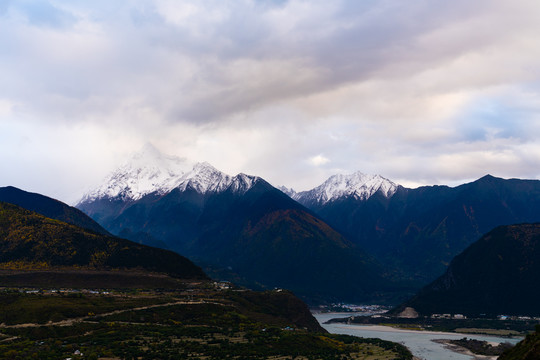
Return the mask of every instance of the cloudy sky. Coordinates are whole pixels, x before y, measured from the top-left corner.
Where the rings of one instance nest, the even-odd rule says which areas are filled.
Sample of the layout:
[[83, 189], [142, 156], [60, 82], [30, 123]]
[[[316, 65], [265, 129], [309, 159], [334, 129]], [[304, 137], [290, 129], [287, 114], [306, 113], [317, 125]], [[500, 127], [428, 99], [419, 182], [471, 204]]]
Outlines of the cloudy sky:
[[502, 177], [540, 178], [540, 3], [536, 0], [409, 0], [329, 0], [164, 0], [148, 1], [0, 0], [0, 186], [12, 185], [72, 202], [148, 141], [166, 153], [197, 161], [207, 161], [228, 174], [242, 172], [262, 176], [272, 183], [304, 190], [315, 186], [334, 173], [373, 172], [407, 186], [442, 184], [456, 185], [489, 174]]

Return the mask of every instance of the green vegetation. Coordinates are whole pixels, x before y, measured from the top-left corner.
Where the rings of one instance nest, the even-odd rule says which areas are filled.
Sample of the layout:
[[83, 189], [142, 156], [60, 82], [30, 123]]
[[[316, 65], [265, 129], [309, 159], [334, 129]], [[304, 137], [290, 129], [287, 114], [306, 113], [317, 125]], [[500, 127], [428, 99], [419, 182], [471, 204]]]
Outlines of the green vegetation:
[[[491, 328], [457, 328], [453, 331], [460, 333], [471, 334], [484, 334], [498, 336], [518, 336], [527, 333], [527, 330], [520, 332], [516, 330], [497, 328], [499, 329]], [[519, 328], [523, 324], [517, 323]]]
[[0, 323], [10, 325], [31, 323], [44, 324], [50, 321], [56, 322], [68, 319], [83, 317], [93, 314], [99, 314], [121, 309], [127, 309], [171, 302], [170, 298], [164, 296], [160, 297], [139, 296], [135, 297], [129, 296], [117, 296], [87, 295], [80, 293], [63, 294], [59, 293], [46, 294], [28, 294], [16, 292], [3, 292], [0, 296]]
[[485, 341], [476, 340], [474, 339], [463, 338], [458, 340], [448, 340], [449, 343], [455, 345], [460, 346], [469, 350], [475, 354], [479, 355], [496, 356], [501, 355], [504, 351], [509, 349], [513, 347], [513, 345], [508, 343], [502, 343], [496, 346], [494, 346]]
[[[50, 359], [73, 358], [76, 351], [83, 353], [85, 359], [111, 358], [116, 359], [185, 359], [190, 358], [225, 359], [412, 359], [410, 352], [401, 345], [377, 339], [364, 339], [348, 336], [326, 334], [313, 319], [306, 306], [289, 292], [217, 291], [202, 285], [183, 291], [170, 292], [165, 295], [155, 292], [115, 292], [113, 297], [96, 294], [61, 295], [57, 294], [30, 294], [5, 291], [0, 293], [0, 318], [10, 319], [0, 326], [0, 359], [25, 359], [29, 358]], [[26, 324], [29, 322], [40, 322], [48, 325]], [[75, 319], [60, 323], [61, 319]], [[22, 323], [26, 326], [9, 325]], [[13, 311], [20, 306], [21, 311]]]
[[526, 338], [511, 349], [503, 353], [499, 358], [499, 360], [540, 360], [540, 324], [536, 328], [536, 332], [532, 334], [529, 334]]
[[[100, 270], [78, 269], [70, 267], [55, 267], [54, 269], [40, 270], [0, 270], [0, 284], [5, 287], [14, 287], [47, 288], [52, 289], [56, 288], [93, 289], [105, 288], [122, 289], [183, 289], [189, 281], [171, 277], [161, 274], [149, 273], [135, 269], [107, 271]], [[199, 280], [195, 280], [192, 282], [199, 282]]]
[[367, 340], [345, 336], [296, 333], [272, 329], [274, 331], [224, 332], [218, 328], [114, 324], [85, 325], [69, 331], [58, 327], [31, 329], [19, 329], [11, 332], [27, 339], [14, 341], [9, 344], [0, 345], [0, 359], [21, 359], [32, 358], [33, 354], [39, 359], [57, 359], [69, 356], [79, 349], [88, 359], [97, 359], [102, 357], [128, 359], [180, 359], [195, 358], [218, 359], [269, 359], [283, 357], [290, 359], [411, 359], [406, 350], [390, 345], [386, 342], [371, 339]]
[[7, 187], [0, 187], [0, 202], [4, 202], [16, 205], [44, 216], [48, 218], [54, 219], [74, 225], [91, 231], [97, 233], [105, 235], [111, 235], [97, 223], [81, 211], [77, 209], [59, 201], [40, 194], [27, 192], [11, 186]]
[[153, 272], [164, 273], [179, 278], [208, 279], [202, 270], [187, 259], [173, 252], [137, 244], [130, 241], [110, 236], [98, 234], [58, 220], [54, 220], [11, 204], [0, 202], [0, 268], [7, 270], [52, 269], [60, 267], [68, 267], [72, 269], [142, 269]]

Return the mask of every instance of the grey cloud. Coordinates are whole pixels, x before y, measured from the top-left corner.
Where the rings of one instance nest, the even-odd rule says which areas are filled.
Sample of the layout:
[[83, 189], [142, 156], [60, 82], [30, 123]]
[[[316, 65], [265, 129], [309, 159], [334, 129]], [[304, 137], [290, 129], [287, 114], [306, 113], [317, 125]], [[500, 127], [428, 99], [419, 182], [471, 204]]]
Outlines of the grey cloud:
[[[506, 29], [477, 30], [474, 22], [495, 12], [484, 2], [397, 2], [393, 1], [373, 2], [308, 2], [290, 1], [275, 7], [250, 6], [243, 2], [193, 2], [199, 11], [176, 24], [170, 24], [152, 3], [140, 1], [129, 7], [123, 6], [110, 7], [99, 3], [86, 21], [95, 21], [100, 30], [80, 33], [81, 42], [93, 37], [108, 44], [96, 56], [68, 66], [55, 60], [27, 69], [34, 79], [41, 80], [42, 89], [63, 96], [84, 98], [95, 96], [111, 99], [112, 106], [122, 94], [131, 94], [162, 113], [170, 121], [213, 122], [232, 114], [329, 91], [350, 84], [378, 79], [405, 79], [428, 69], [443, 66], [446, 62], [489, 45]], [[265, 75], [266, 64], [273, 61], [294, 64], [286, 71], [270, 74], [272, 82]], [[239, 72], [231, 77], [230, 72], [240, 60], [257, 69], [248, 80]], [[464, 28], [449, 44], [444, 43], [445, 38], [440, 33], [457, 26]], [[168, 55], [182, 57], [189, 66], [184, 70], [169, 60]], [[58, 21], [57, 17], [44, 13], [43, 20]], [[203, 16], [204, 12], [216, 12], [215, 19]], [[291, 12], [299, 9], [309, 12], [304, 15]], [[301, 79], [298, 74], [313, 74]], [[51, 43], [53, 49], [62, 43]], [[442, 37], [441, 43], [437, 43], [437, 36]]]
[[[306, 68], [317, 72], [320, 76], [309, 78], [300, 84], [294, 84], [296, 72], [285, 74], [273, 84], [261, 82], [255, 89], [241, 86], [240, 79], [231, 79], [223, 83], [214, 78], [217, 91], [211, 92], [194, 102], [194, 106], [176, 109], [180, 115], [184, 110], [187, 118], [195, 117], [198, 121], [205, 118], [210, 121], [232, 112], [245, 110], [247, 105], [262, 106], [281, 100], [321, 93], [351, 83], [373, 79], [409, 77], [430, 68], [442, 67], [447, 62], [471, 52], [480, 52], [484, 46], [490, 46], [504, 29], [486, 32], [480, 28], [477, 35], [474, 23], [468, 24], [466, 18], [482, 17], [482, 9], [475, 5], [466, 5], [462, 2], [455, 6], [462, 11], [448, 11], [449, 5], [428, 6], [424, 3], [405, 4], [390, 6], [390, 14], [386, 11], [381, 11], [376, 7], [360, 10], [369, 14], [371, 9], [374, 14], [365, 17], [352, 11], [340, 13], [340, 17], [322, 18], [330, 24], [309, 22], [297, 24], [290, 32], [278, 38], [267, 38], [261, 35], [258, 48], [230, 31], [236, 27], [224, 25], [219, 39], [226, 38], [230, 46], [224, 50], [218, 44], [214, 54], [224, 61], [219, 64], [226, 73], [232, 47], [239, 52], [233, 54], [237, 59], [246, 56], [257, 60], [257, 52], [263, 53], [266, 60], [286, 57], [307, 59], [302, 63]], [[437, 43], [437, 34], [441, 29], [456, 26], [455, 21], [465, 29], [447, 46]], [[429, 33], [434, 33], [432, 40], [422, 44]], [[205, 68], [205, 73], [212, 73], [215, 69]], [[212, 106], [204, 107], [205, 102]], [[348, 26], [334, 25], [343, 23]], [[195, 109], [204, 109], [201, 113]], [[224, 52], [228, 55], [221, 57]]]
[[[87, 126], [93, 130], [93, 139], [112, 139], [98, 155], [140, 146], [146, 139], [161, 141], [221, 166], [220, 161], [237, 170], [262, 175], [277, 183], [303, 190], [335, 172], [363, 171], [382, 174], [393, 179], [433, 183], [482, 176], [481, 172], [493, 172], [500, 176], [533, 176], [539, 160], [534, 155], [540, 133], [537, 115], [540, 111], [539, 93], [540, 13], [537, 1], [522, 0], [510, 3], [504, 0], [456, 1], [272, 1], [154, 1], [138, 0], [127, 2], [63, 0], [37, 5], [33, 2], [21, 2], [17, 9], [28, 16], [22, 19], [1, 5], [0, 42], [0, 105], [3, 101], [11, 107], [2, 121], [9, 123], [41, 124], [45, 139], [63, 125], [66, 133]], [[330, 161], [315, 167], [309, 159], [321, 154]]]

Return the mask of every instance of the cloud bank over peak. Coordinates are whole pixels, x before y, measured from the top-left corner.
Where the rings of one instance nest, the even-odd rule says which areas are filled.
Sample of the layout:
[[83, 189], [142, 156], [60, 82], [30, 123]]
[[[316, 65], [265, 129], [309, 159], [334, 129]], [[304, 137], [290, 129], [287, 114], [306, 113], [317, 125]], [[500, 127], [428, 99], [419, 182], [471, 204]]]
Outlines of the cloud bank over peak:
[[[126, 2], [50, 0], [3, 1], [0, 7], [0, 79], [0, 129], [6, 138], [3, 147], [18, 149], [30, 168], [37, 149], [69, 148], [74, 157], [98, 165], [94, 172], [102, 174], [116, 161], [151, 140], [167, 152], [217, 164], [226, 171], [256, 173], [300, 190], [310, 187], [337, 171], [379, 173], [402, 184], [449, 183], [476, 178], [486, 173], [510, 177], [538, 177], [540, 125], [539, 112], [540, 5], [534, 0], [454, 1], [306, 1], [131, 0]], [[85, 169], [66, 158], [66, 170], [73, 169], [72, 179], [89, 177]], [[31, 170], [15, 169], [11, 182], [23, 177]], [[54, 162], [54, 156], [36, 155], [36, 161]]]

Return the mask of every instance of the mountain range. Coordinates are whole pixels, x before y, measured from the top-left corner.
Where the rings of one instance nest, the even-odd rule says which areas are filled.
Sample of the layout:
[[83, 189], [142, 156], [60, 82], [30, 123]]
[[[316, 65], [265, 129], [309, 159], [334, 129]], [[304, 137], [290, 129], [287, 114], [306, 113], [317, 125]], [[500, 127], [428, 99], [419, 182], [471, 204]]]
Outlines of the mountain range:
[[[336, 298], [365, 299], [375, 293], [386, 291], [393, 286], [382, 276], [383, 271], [376, 261], [303, 206], [259, 177], [242, 174], [230, 176], [219, 171], [207, 163], [196, 163], [191, 170], [179, 174], [175, 181], [154, 182], [151, 189], [147, 188], [144, 192], [133, 190], [131, 184], [136, 183], [128, 174], [136, 174], [146, 183], [151, 179], [159, 179], [159, 174], [168, 173], [167, 169], [155, 168], [150, 172], [138, 167], [140, 163], [132, 161], [113, 173], [101, 187], [85, 195], [77, 207], [98, 221], [110, 232], [136, 241], [168, 248], [189, 257], [210, 271], [217, 269], [220, 277], [255, 286], [288, 288], [311, 299], [332, 296]], [[142, 154], [135, 156], [135, 160], [156, 155], [155, 149], [145, 148]], [[175, 183], [172, 191], [166, 186]], [[130, 171], [120, 176], [126, 168]], [[152, 164], [160, 164], [159, 159]]]
[[[442, 271], [443, 275], [389, 313], [398, 314], [405, 309], [424, 316], [443, 313], [476, 316], [516, 315], [540, 316], [536, 301], [540, 296], [540, 219], [540, 182], [535, 180], [501, 179], [488, 175], [476, 181], [456, 187], [436, 186], [408, 189], [378, 175], [353, 174], [333, 176], [313, 190], [298, 192], [283, 187], [277, 189], [261, 178], [244, 174], [228, 176], [206, 163], [189, 164], [182, 159], [161, 154], [154, 148], [148, 146], [128, 163], [118, 169], [99, 187], [85, 195], [78, 205], [81, 211], [49, 197], [10, 187], [0, 188], [0, 280], [4, 286], [111, 288], [185, 289], [187, 283], [213, 289], [201, 268], [180, 254], [184, 254], [219, 277], [233, 279], [252, 286], [288, 288], [314, 302], [333, 300], [395, 302]], [[536, 358], [538, 351], [538, 331], [500, 358]], [[315, 324], [304, 306], [291, 293], [278, 306], [301, 305], [302, 317]], [[256, 306], [265, 307], [264, 317], [274, 310], [274, 305], [255, 294]], [[244, 303], [251, 292], [238, 292]], [[174, 250], [156, 249], [148, 243]], [[116, 236], [132, 238], [137, 243]]]
[[[540, 221], [540, 180], [502, 179], [487, 175], [476, 181], [455, 187], [439, 186], [427, 186], [411, 189], [397, 185], [383, 178], [368, 177], [369, 181], [364, 187], [353, 180], [361, 178], [357, 173], [349, 176], [332, 177], [324, 184], [310, 191], [291, 195], [341, 233], [348, 239], [372, 255], [385, 267], [396, 271], [396, 276], [416, 281], [420, 284], [430, 282], [443, 273], [451, 260], [483, 234], [500, 225]], [[335, 196], [329, 189], [349, 189], [348, 193], [342, 190], [342, 196]]]
[[219, 276], [252, 285], [287, 287], [309, 297], [327, 297], [333, 294], [336, 298], [366, 300], [365, 295], [391, 291], [406, 292], [425, 285], [443, 273], [452, 259], [486, 232], [499, 225], [540, 221], [540, 180], [505, 180], [488, 175], [474, 182], [455, 187], [433, 186], [408, 189], [378, 175], [367, 175], [359, 172], [349, 175], [335, 175], [310, 191], [296, 192], [285, 187], [275, 188], [260, 177], [241, 174], [230, 176], [205, 163], [190, 164], [185, 160], [162, 154], [152, 146], [148, 146], [109, 176], [100, 186], [84, 195], [77, 207], [98, 222], [109, 232], [141, 243], [170, 249], [184, 255]]
[[[149, 247], [76, 225], [94, 223], [81, 212], [51, 198], [10, 187], [0, 189], [0, 193], [14, 202], [25, 203], [57, 218], [53, 218], [8, 202], [0, 201], [0, 283], [5, 288], [0, 293], [1, 346], [0, 357], [5, 359], [26, 358], [101, 358], [162, 357], [189, 358], [270, 357], [345, 355], [350, 357], [359, 353], [355, 338], [330, 335], [322, 328], [304, 303], [290, 292], [283, 290], [256, 292], [238, 288], [231, 284], [221, 287], [211, 281], [200, 269], [187, 259], [171, 251]], [[361, 344], [393, 358], [409, 359], [413, 356], [402, 346], [377, 340], [358, 340]], [[79, 216], [67, 216], [70, 223], [56, 219], [65, 218], [67, 213]]]

